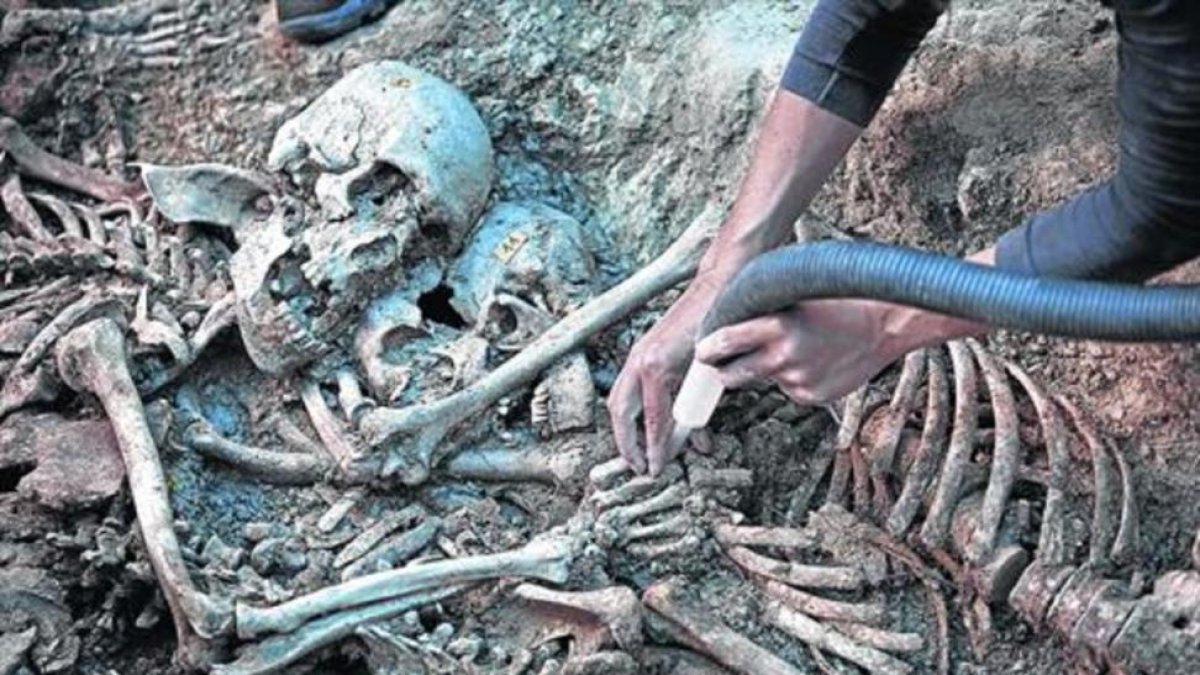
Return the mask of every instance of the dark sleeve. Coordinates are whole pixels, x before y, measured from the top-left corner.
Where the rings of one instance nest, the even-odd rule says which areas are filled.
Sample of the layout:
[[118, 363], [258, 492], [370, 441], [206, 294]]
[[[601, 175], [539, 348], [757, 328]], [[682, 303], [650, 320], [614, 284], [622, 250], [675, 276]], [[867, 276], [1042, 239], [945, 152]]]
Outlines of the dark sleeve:
[[873, 117], [913, 52], [936, 22], [944, 3], [940, 0], [820, 0], [811, 13], [782, 77], [782, 87], [859, 126], [865, 127]]
[[1120, 118], [1118, 169], [1112, 178], [1056, 208], [1033, 216], [1025, 224], [1003, 236], [996, 247], [996, 265], [1025, 274], [1132, 281], [1141, 281], [1200, 255], [1200, 3], [1190, 0], [1147, 2], [1143, 0], [1116, 0], [1117, 22], [1120, 35], [1117, 95]]

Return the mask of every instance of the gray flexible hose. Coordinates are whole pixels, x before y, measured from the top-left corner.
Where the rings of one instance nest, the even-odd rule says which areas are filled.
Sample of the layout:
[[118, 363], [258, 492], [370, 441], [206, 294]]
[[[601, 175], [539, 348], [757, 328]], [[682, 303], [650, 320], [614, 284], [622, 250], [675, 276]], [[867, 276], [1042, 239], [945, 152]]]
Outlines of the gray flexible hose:
[[749, 262], [723, 291], [705, 318], [700, 335], [762, 315], [784, 310], [802, 301], [825, 298], [869, 298], [897, 303], [982, 322], [995, 327], [1028, 331], [1056, 336], [1132, 342], [1200, 340], [1200, 285], [1143, 286], [1018, 275], [948, 256], [871, 242], [825, 241], [784, 247], [761, 255]]

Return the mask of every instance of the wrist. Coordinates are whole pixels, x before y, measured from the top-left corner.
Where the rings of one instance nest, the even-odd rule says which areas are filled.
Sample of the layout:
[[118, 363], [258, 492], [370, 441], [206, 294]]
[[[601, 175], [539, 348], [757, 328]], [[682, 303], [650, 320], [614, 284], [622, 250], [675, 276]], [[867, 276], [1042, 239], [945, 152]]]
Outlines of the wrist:
[[915, 349], [935, 345], [962, 338], [984, 335], [988, 330], [987, 325], [979, 322], [929, 311], [912, 307], [887, 303], [881, 303], [884, 307], [882, 311], [881, 350], [891, 357], [898, 358]]

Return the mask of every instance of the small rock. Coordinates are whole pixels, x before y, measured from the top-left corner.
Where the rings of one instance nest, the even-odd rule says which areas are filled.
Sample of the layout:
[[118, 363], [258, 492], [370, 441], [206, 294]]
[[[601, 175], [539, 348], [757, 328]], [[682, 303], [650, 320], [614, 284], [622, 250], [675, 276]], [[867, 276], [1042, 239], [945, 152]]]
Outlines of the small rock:
[[288, 539], [278, 551], [276, 555], [276, 562], [280, 572], [287, 574], [293, 574], [304, 570], [308, 564], [306, 549], [300, 541], [295, 539]]
[[25, 660], [25, 656], [37, 641], [37, 626], [31, 626], [23, 632], [0, 634], [0, 674], [6, 675], [20, 672], [19, 669]]
[[273, 528], [273, 524], [268, 522], [256, 521], [247, 523], [243, 527], [243, 534], [247, 540], [252, 543], [258, 543], [271, 536]]
[[483, 639], [476, 635], [468, 635], [453, 640], [447, 644], [446, 651], [452, 656], [470, 662], [474, 661], [481, 652], [483, 647]]
[[271, 573], [275, 568], [280, 550], [286, 541], [282, 538], [273, 538], [261, 540], [251, 551], [249, 561], [252, 568], [261, 575], [265, 576]]
[[244, 552], [241, 548], [228, 545], [221, 538], [214, 534], [204, 546], [201, 556], [211, 564], [218, 565], [230, 570], [236, 569], [242, 562]]
[[455, 630], [452, 624], [443, 622], [437, 625], [433, 631], [428, 635], [428, 643], [440, 649], [445, 647], [453, 637]]

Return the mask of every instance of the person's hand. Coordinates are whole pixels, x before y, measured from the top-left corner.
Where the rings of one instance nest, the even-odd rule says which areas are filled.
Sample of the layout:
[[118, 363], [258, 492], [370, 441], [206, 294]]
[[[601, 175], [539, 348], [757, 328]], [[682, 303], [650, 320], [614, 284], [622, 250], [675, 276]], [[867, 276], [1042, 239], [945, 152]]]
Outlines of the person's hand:
[[855, 390], [910, 348], [895, 330], [896, 316], [903, 308], [880, 302], [865, 300], [821, 300], [806, 302], [789, 311], [763, 316], [716, 330], [696, 344], [695, 358], [717, 368], [725, 388], [738, 388], [758, 380], [771, 380], [798, 404], [813, 405], [831, 402]]
[[[699, 326], [719, 291], [720, 284], [698, 277], [655, 325], [634, 344], [608, 396], [608, 406], [615, 440], [619, 453], [636, 472], [656, 475], [681, 449], [668, 446], [674, 425], [672, 414], [672, 395], [681, 382], [692, 357]], [[644, 444], [640, 440], [639, 415], [643, 418]]]

